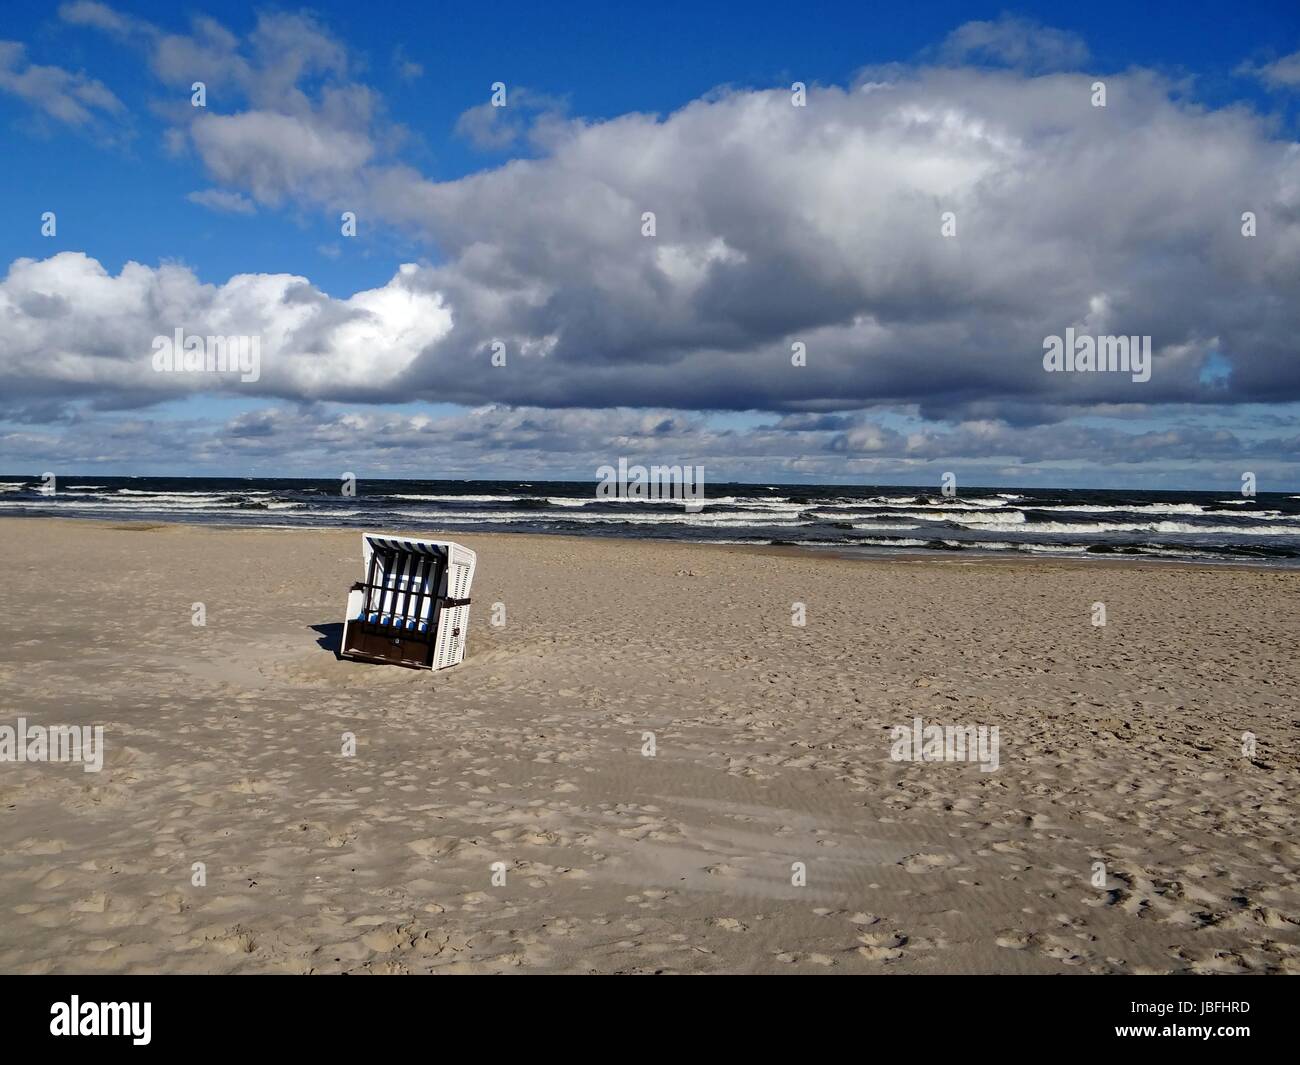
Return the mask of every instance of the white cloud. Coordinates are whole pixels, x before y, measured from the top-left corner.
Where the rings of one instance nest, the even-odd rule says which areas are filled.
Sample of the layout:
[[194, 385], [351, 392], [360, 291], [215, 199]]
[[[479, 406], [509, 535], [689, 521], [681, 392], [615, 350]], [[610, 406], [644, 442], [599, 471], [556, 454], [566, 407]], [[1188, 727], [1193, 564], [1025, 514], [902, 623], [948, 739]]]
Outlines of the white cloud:
[[[82, 253], [62, 253], [45, 260], [17, 259], [0, 286], [0, 317], [7, 325], [0, 343], [0, 385], [12, 401], [20, 392], [32, 396], [118, 396], [145, 403], [197, 391], [283, 395], [305, 398], [369, 395], [382, 399], [425, 348], [443, 338], [452, 327], [452, 315], [436, 296], [410, 283], [416, 268], [405, 267], [385, 286], [336, 301], [299, 276], [255, 274], [239, 275], [219, 286], [201, 283], [188, 268], [174, 264], [153, 268], [129, 262], [116, 277]], [[187, 336], [259, 336], [262, 369], [259, 382], [241, 382], [237, 375], [157, 373], [153, 367], [153, 338], [173, 335], [178, 328]]]
[[536, 141], [543, 140], [549, 130], [562, 121], [566, 106], [563, 100], [522, 87], [508, 87], [504, 106], [497, 106], [490, 100], [465, 110], [458, 118], [455, 128], [457, 135], [465, 138], [478, 148], [484, 150], [500, 151], [519, 146], [529, 139]]
[[[384, 124], [382, 99], [351, 79], [353, 65], [343, 45], [307, 16], [263, 16], [245, 39], [203, 19], [185, 36], [141, 32], [160, 77], [175, 85], [207, 73], [217, 104], [235, 96], [245, 108], [176, 118], [222, 193], [254, 202], [354, 209], [438, 247], [441, 263], [393, 278], [437, 323], [399, 377], [325, 381], [323, 371], [268, 378], [284, 394], [409, 398], [551, 407], [619, 405], [819, 412], [908, 405], [931, 417], [1036, 423], [1100, 405], [1274, 401], [1300, 398], [1293, 337], [1300, 332], [1300, 148], [1241, 105], [1217, 110], [1188, 103], [1179, 88], [1143, 69], [1107, 76], [1109, 107], [1091, 107], [1091, 75], [1029, 72], [1077, 65], [1087, 54], [1075, 36], [1010, 18], [960, 27], [940, 49], [941, 64], [871, 70], [855, 86], [813, 88], [806, 108], [792, 108], [788, 91], [718, 91], [665, 117], [633, 113], [602, 121], [549, 119], [527, 131], [536, 154], [451, 182], [435, 182], [393, 160], [398, 133]], [[1114, 333], [1152, 335], [1157, 354], [1150, 383], [1136, 384], [1126, 376], [1043, 374], [1041, 341], [1073, 324], [1104, 322]], [[1232, 364], [1228, 383], [1209, 390], [1199, 374], [1216, 352]], [[509, 367], [492, 367], [485, 355], [494, 339], [508, 344]], [[1243, 210], [1258, 214], [1259, 236], [1241, 237]], [[790, 366], [793, 341], [807, 344], [808, 366]], [[640, 235], [645, 210], [657, 215], [657, 237]], [[957, 237], [941, 236], [941, 214], [956, 214]], [[993, 59], [1013, 69], [963, 67], [971, 59]]]
[[0, 40], [0, 91], [13, 94], [46, 115], [70, 126], [87, 127], [97, 119], [120, 114], [125, 106], [102, 82], [59, 67], [31, 63], [26, 57], [24, 45], [17, 42]]
[[349, 188], [352, 175], [368, 161], [374, 149], [364, 135], [291, 116], [268, 112], [251, 111], [233, 115], [202, 115], [191, 126], [191, 136], [208, 172], [215, 180], [245, 189], [259, 202], [276, 206], [298, 191], [309, 190], [317, 200], [328, 200]]
[[[567, 124], [544, 155], [438, 185], [404, 169], [363, 173], [372, 211], [403, 228], [419, 227], [449, 255], [449, 262], [420, 276], [457, 311], [457, 328], [421, 362], [421, 375], [464, 402], [573, 403], [639, 402], [677, 407], [829, 410], [875, 403], [921, 403], [931, 415], [954, 415], [980, 404], [981, 415], [1053, 417], [1050, 411], [1093, 404], [1206, 401], [1199, 370], [1215, 348], [1232, 360], [1234, 399], [1300, 397], [1300, 366], [1289, 356], [1300, 315], [1300, 154], [1244, 109], [1213, 111], [1180, 103], [1163, 80], [1141, 71], [1109, 78], [1110, 108], [1092, 108], [1089, 77], [932, 68], [900, 73], [885, 91], [813, 90], [807, 108], [792, 108], [787, 91], [723, 93], [661, 119], [644, 115]], [[1097, 305], [1114, 333], [1151, 335], [1158, 355], [1151, 382], [1042, 373], [1042, 340], [1091, 315]], [[555, 338], [545, 374], [494, 374], [473, 357], [491, 337]], [[1247, 206], [1268, 220], [1259, 237], [1243, 238], [1239, 215]], [[808, 344], [808, 367], [792, 371], [788, 356], [794, 339]], [[641, 214], [657, 213], [657, 237], [641, 236]], [[957, 237], [941, 236], [942, 212], [957, 215]]]
[[1272, 89], [1292, 89], [1300, 87], [1300, 52], [1294, 52], [1269, 63], [1256, 66], [1248, 63], [1241, 66], [1237, 72], [1254, 76]]
[[117, 11], [106, 4], [90, 0], [75, 0], [60, 5], [58, 11], [60, 19], [72, 25], [91, 27], [120, 36], [126, 36], [136, 31], [141, 24], [138, 20]]
[[939, 49], [940, 55], [950, 63], [993, 62], [1033, 70], [1077, 69], [1088, 61], [1089, 51], [1083, 39], [1076, 34], [1045, 26], [1029, 20], [1004, 14], [996, 20], [967, 22], [949, 34]]
[[[171, 122], [163, 141], [173, 155], [192, 145], [212, 180], [263, 204], [278, 206], [295, 193], [330, 202], [346, 191], [379, 150], [400, 145], [405, 131], [383, 120], [381, 99], [371, 88], [352, 80], [348, 47], [308, 13], [259, 12], [253, 29], [242, 38], [209, 16], [193, 16], [189, 33], [172, 33], [92, 0], [79, 0], [59, 8], [64, 22], [110, 33], [143, 52], [155, 76], [169, 89], [169, 99], [157, 101], [156, 110]], [[206, 87], [206, 107], [189, 106], [188, 92], [197, 81]]]
[[253, 215], [257, 209], [251, 200], [241, 194], [220, 189], [207, 189], [192, 192], [187, 195], [187, 199], [194, 203], [222, 212]]

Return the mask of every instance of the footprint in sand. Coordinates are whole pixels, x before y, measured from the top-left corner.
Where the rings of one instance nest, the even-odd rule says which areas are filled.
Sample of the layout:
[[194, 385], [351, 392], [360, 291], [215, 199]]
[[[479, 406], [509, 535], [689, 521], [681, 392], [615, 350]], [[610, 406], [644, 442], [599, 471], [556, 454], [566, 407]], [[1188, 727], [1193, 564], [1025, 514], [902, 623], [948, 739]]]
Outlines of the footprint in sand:
[[1044, 955], [1068, 965], [1078, 965], [1091, 960], [1093, 956], [1090, 952], [1077, 949], [1074, 945], [1064, 938], [1049, 935], [1045, 937], [1045, 941], [1041, 951]]
[[1190, 956], [1181, 951], [1176, 952], [1176, 956], [1188, 962], [1192, 972], [1199, 974], [1223, 974], [1246, 973], [1252, 971], [1252, 967], [1237, 952], [1225, 950], [1216, 950], [1200, 957]]
[[998, 946], [1009, 949], [1021, 950], [1037, 944], [1038, 938], [1034, 933], [1018, 929], [1009, 929], [998, 932], [995, 938], [995, 942]]
[[104, 913], [108, 906], [108, 896], [102, 892], [97, 892], [73, 904], [71, 908], [74, 912], [89, 913]]
[[229, 934], [213, 937], [209, 936], [206, 940], [207, 944], [220, 953], [229, 955], [240, 954], [252, 954], [256, 949], [256, 942], [251, 934], [244, 932], [239, 932], [232, 929]]
[[925, 873], [948, 867], [955, 864], [957, 859], [951, 855], [918, 853], [904, 857], [897, 863], [910, 873]]
[[787, 964], [805, 963], [827, 966], [836, 964], [833, 958], [827, 955], [819, 953], [804, 954], [797, 952], [783, 951], [775, 954], [776, 960]]
[[1094, 895], [1085, 896], [1081, 901], [1091, 907], [1107, 907], [1115, 905], [1124, 897], [1122, 892], [1117, 889], [1110, 889]]
[[400, 927], [391, 926], [387, 928], [377, 928], [367, 933], [361, 937], [361, 942], [372, 951], [376, 953], [387, 953], [401, 946], [410, 946], [414, 938], [409, 932]]
[[908, 943], [908, 937], [900, 932], [885, 931], [877, 933], [864, 933], [857, 938], [864, 945], [857, 947], [857, 953], [867, 961], [884, 962], [898, 960], [905, 956], [902, 947]]
[[476, 843], [449, 836], [436, 836], [407, 842], [406, 847], [419, 856], [428, 859], [436, 859], [455, 855], [464, 850], [476, 845]]

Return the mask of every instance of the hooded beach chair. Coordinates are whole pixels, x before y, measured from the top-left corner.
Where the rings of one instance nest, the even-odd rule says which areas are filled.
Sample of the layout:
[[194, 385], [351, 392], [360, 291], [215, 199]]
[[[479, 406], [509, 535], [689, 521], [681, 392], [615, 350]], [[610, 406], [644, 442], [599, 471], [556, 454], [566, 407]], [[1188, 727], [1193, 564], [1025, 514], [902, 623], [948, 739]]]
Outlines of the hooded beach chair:
[[366, 578], [350, 589], [340, 652], [342, 656], [420, 668], [440, 669], [460, 663], [464, 656], [470, 599], [469, 592], [476, 562], [475, 552], [453, 542], [409, 539], [363, 534], [363, 556]]

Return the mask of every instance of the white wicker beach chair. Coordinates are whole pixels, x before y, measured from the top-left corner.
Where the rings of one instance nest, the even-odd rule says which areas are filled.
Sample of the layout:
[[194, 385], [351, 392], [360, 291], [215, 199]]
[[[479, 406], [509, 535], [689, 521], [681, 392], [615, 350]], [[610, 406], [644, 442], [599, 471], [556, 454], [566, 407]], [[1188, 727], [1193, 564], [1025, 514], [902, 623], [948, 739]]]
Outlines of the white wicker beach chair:
[[470, 601], [469, 594], [476, 562], [475, 552], [453, 542], [410, 539], [363, 534], [363, 555], [366, 577], [350, 589], [340, 653], [347, 657], [421, 668], [439, 669], [458, 664], [464, 658]]

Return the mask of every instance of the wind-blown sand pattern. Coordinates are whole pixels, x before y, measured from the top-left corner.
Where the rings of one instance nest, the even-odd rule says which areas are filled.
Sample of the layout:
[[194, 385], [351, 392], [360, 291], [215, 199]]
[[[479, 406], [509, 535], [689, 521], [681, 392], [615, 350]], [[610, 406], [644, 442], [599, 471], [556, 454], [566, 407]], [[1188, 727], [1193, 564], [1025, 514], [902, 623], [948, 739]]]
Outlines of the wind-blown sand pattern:
[[[1297, 573], [1164, 565], [939, 560], [862, 562], [768, 550], [500, 535], [454, 536], [480, 553], [466, 662], [440, 674], [342, 661], [332, 654], [348, 586], [361, 575], [358, 534], [6, 520], [0, 723], [103, 724], [107, 751], [98, 775], [71, 764], [0, 764], [0, 972], [836, 972], [1247, 973], [1300, 971], [1297, 817]], [[891, 761], [890, 730], [914, 719], [1000, 727], [1000, 769]], [[807, 626], [791, 625], [793, 602], [806, 603]], [[206, 627], [190, 625], [194, 602], [206, 604]], [[793, 862], [806, 863], [807, 886], [792, 885]], [[1107, 626], [1091, 625], [1095, 601], [1106, 603]], [[193, 863], [206, 863], [206, 887], [191, 884]], [[492, 886], [492, 863], [505, 862], [506, 885]], [[1243, 756], [1242, 733], [1258, 737], [1254, 758]], [[356, 734], [356, 756], [342, 756], [344, 732]], [[505, 604], [506, 625], [489, 624], [495, 602]], [[645, 731], [655, 733], [656, 756], [641, 754]]]

